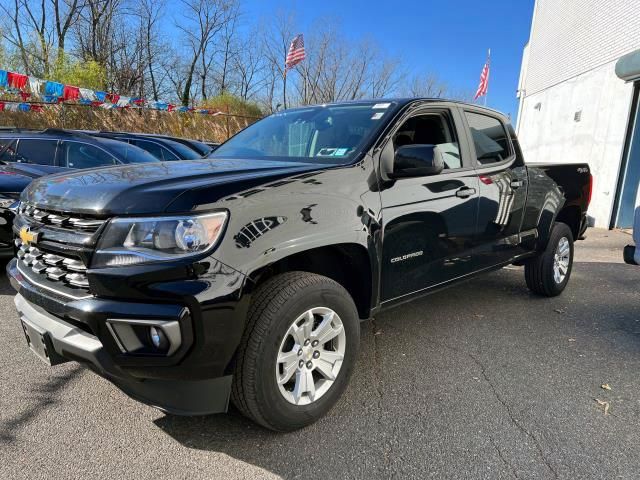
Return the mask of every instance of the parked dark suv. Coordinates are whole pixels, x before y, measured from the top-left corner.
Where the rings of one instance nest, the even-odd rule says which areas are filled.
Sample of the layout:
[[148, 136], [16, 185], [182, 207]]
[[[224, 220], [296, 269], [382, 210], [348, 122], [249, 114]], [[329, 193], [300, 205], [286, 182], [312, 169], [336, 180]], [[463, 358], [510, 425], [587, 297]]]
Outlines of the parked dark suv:
[[101, 131], [97, 132], [85, 132], [99, 138], [108, 138], [128, 143], [136, 146], [148, 152], [161, 161], [194, 160], [202, 158], [202, 155], [195, 149], [188, 146], [183, 143], [168, 137], [142, 135], [144, 134]]
[[98, 138], [84, 133], [54, 129], [47, 129], [43, 131], [16, 130], [11, 132], [5, 131], [0, 132], [0, 161], [10, 163], [26, 163], [80, 169], [122, 164], [157, 162], [157, 158], [138, 147], [108, 138]]
[[15, 205], [22, 190], [33, 180], [40, 177], [65, 171], [72, 168], [88, 168], [100, 166], [134, 163], [157, 162], [156, 158], [140, 148], [110, 139], [97, 139], [85, 134], [70, 131], [49, 129], [43, 131], [2, 129], [0, 133], [0, 257], [12, 256], [14, 252], [12, 242], [12, 227]]

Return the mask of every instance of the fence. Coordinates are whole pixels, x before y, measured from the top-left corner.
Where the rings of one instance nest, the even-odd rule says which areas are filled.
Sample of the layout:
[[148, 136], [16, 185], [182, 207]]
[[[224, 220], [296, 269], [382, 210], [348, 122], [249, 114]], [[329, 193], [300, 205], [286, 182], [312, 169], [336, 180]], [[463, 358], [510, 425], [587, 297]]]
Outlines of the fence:
[[[0, 126], [39, 129], [56, 128], [157, 133], [181, 137], [221, 142], [256, 121], [260, 117], [227, 113], [220, 113], [216, 115], [192, 113], [171, 112], [141, 108], [111, 109], [107, 110], [86, 105], [64, 103], [55, 105], [47, 104], [41, 112], [14, 112], [6, 111], [0, 112]], [[30, 102], [35, 106], [39, 102]]]

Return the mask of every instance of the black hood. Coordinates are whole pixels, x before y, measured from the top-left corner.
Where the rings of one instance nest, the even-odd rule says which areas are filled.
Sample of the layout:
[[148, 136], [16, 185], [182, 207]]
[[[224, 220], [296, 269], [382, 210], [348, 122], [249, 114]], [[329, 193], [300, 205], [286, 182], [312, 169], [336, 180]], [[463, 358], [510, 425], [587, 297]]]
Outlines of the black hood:
[[187, 211], [197, 206], [176, 202], [174, 208], [170, 208], [173, 202], [184, 193], [196, 190], [207, 190], [201, 203], [210, 203], [218, 199], [274, 179], [321, 168], [316, 164], [282, 161], [216, 158], [199, 160], [149, 163], [125, 165], [87, 170], [78, 170], [63, 174], [54, 175], [34, 181], [22, 194], [21, 201], [51, 210], [101, 215], [165, 213], [172, 210]]

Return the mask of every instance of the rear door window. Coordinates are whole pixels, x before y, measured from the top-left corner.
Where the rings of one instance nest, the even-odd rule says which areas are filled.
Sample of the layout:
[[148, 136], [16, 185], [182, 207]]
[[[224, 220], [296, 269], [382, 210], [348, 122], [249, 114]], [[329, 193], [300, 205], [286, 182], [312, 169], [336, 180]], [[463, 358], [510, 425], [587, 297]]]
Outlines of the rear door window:
[[89, 144], [72, 141], [63, 141], [63, 148], [64, 155], [63, 162], [63, 166], [80, 169], [89, 168], [112, 165], [117, 163], [114, 157], [101, 149]]
[[135, 140], [131, 142], [136, 146], [148, 152], [152, 155], [158, 159], [162, 161], [170, 161], [177, 160], [177, 158], [174, 154], [155, 142], [142, 140]]
[[475, 148], [478, 163], [483, 166], [506, 161], [511, 155], [511, 149], [507, 134], [503, 124], [496, 118], [486, 115], [467, 111], [465, 114], [472, 137]]
[[25, 138], [19, 140], [14, 162], [15, 160], [16, 162], [55, 166], [55, 160], [58, 141], [56, 140], [42, 139], [23, 139]]
[[17, 140], [13, 139], [0, 139], [0, 161], [5, 162], [15, 162], [15, 154], [17, 146]]

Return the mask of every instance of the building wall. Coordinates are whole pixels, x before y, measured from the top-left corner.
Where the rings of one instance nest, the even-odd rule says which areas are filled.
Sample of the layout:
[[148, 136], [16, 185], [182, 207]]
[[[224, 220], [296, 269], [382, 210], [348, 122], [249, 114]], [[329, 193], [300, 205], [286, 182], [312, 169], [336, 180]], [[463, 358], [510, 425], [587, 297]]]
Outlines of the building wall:
[[[523, 99], [518, 122], [518, 131], [526, 162], [552, 162], [589, 163], [594, 178], [594, 188], [589, 214], [595, 221], [595, 226], [608, 229], [613, 206], [633, 91], [632, 85], [621, 81], [614, 73], [615, 61], [529, 96]], [[580, 117], [579, 121], [574, 120], [578, 111]]]
[[640, 47], [640, 0], [536, 0], [530, 40], [525, 91], [525, 95], [531, 95], [589, 70], [610, 62]]
[[[588, 162], [594, 176], [594, 191], [589, 213], [598, 227], [609, 227], [611, 218], [633, 91], [633, 87], [618, 78], [614, 70], [616, 61], [622, 56], [640, 47], [640, 0], [536, 0], [529, 44], [524, 50], [518, 93], [521, 100], [517, 128], [526, 162]], [[574, 118], [578, 111], [580, 118], [578, 122]]]

